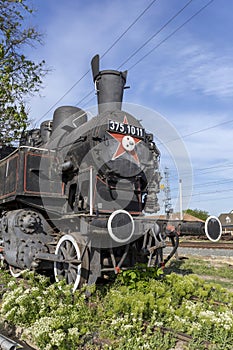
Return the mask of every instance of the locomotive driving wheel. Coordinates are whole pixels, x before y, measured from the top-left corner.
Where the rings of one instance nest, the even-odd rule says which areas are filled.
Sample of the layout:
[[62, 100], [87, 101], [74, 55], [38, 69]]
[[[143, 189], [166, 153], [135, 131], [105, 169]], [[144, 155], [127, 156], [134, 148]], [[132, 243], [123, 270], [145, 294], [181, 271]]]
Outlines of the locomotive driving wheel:
[[66, 283], [73, 285], [73, 290], [74, 292], [77, 288], [81, 288], [82, 285], [87, 282], [89, 274], [89, 255], [88, 248], [84, 241], [79, 233], [73, 233], [62, 236], [57, 245], [55, 253], [62, 260], [58, 262], [54, 262], [54, 273], [56, 281], [63, 279], [65, 279]]

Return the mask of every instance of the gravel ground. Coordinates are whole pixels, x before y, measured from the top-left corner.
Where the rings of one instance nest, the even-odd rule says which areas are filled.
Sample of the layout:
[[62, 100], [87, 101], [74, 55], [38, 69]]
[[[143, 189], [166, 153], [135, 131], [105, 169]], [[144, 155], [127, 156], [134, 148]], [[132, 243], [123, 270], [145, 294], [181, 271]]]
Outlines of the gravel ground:
[[[184, 248], [179, 247], [177, 251], [178, 252], [178, 256], [194, 256], [209, 257], [213, 259], [220, 259], [223, 263], [223, 261], [232, 265], [233, 265], [233, 250], [215, 249], [210, 249], [190, 248]], [[170, 250], [170, 248], [165, 248], [164, 251], [164, 255], [169, 254]]]

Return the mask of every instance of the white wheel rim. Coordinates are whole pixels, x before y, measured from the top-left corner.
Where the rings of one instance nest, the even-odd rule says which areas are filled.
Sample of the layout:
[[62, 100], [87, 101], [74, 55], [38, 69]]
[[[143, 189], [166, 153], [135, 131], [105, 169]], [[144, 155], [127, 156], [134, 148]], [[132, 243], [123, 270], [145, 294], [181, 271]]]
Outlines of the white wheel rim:
[[[115, 211], [110, 215], [110, 216], [108, 220], [107, 227], [108, 227], [108, 231], [110, 236], [115, 242], [120, 243], [125, 243], [129, 241], [132, 237], [134, 233], [135, 226], [134, 221], [132, 217], [127, 211], [120, 209]], [[132, 229], [130, 235], [125, 239], [121, 239], [117, 237], [114, 233], [112, 229], [112, 222], [115, 216], [121, 213], [122, 213], [128, 216], [130, 219], [132, 225]]]
[[[69, 241], [73, 246], [75, 250], [77, 260], [80, 260], [81, 256], [81, 254], [79, 246], [77, 242], [74, 237], [68, 234], [61, 237], [61, 238], [58, 243], [55, 252], [55, 254], [61, 253], [61, 247], [64, 247], [64, 242]], [[73, 292], [74, 291], [78, 288], [80, 282], [81, 276], [81, 264], [78, 264], [76, 268], [77, 272], [76, 271], [76, 276], [73, 288]], [[61, 276], [58, 271], [57, 264], [59, 264], [55, 262], [54, 265], [54, 273], [55, 279], [58, 283], [59, 279], [60, 281], [59, 276]], [[64, 276], [65, 278], [67, 277], [65, 276]]]

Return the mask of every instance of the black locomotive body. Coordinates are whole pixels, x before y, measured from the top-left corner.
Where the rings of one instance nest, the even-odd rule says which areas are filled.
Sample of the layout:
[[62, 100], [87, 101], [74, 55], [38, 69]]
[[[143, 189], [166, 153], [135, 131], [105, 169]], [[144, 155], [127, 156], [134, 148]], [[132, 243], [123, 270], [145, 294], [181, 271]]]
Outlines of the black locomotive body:
[[[30, 130], [23, 135], [19, 147], [15, 149], [2, 149], [0, 164], [0, 209], [1, 213], [0, 234], [1, 245], [0, 256], [10, 267], [11, 273], [16, 276], [26, 269], [32, 269], [41, 271], [53, 268], [56, 279], [66, 278], [67, 282], [73, 284], [75, 289], [85, 282], [92, 283], [104, 273], [134, 266], [135, 262], [145, 262], [151, 266], [163, 264], [163, 251], [167, 235], [173, 242], [172, 256], [178, 246], [177, 230], [167, 230], [165, 221], [156, 221], [145, 214], [159, 211], [157, 195], [159, 188], [160, 175], [159, 170], [159, 152], [153, 140], [153, 135], [147, 132], [136, 118], [121, 109], [121, 105], [127, 72], [109, 71], [99, 71], [99, 59], [96, 55], [92, 61], [92, 71], [98, 98], [98, 115], [88, 121], [86, 112], [76, 107], [64, 106], [56, 110], [52, 121], [44, 121], [39, 129]], [[220, 228], [219, 223], [214, 219], [208, 223], [214, 230], [214, 239], [219, 237]]]

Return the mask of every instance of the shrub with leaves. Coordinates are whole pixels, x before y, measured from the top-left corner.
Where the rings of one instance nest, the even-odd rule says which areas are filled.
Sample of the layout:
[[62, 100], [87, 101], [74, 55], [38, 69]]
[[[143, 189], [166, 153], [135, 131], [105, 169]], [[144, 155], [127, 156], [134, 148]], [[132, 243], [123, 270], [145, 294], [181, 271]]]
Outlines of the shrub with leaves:
[[[124, 349], [156, 349], [167, 350], [172, 348], [175, 343], [175, 332], [183, 332], [193, 337], [187, 349], [199, 350], [204, 348], [204, 341], [210, 341], [210, 350], [231, 350], [233, 342], [233, 294], [216, 284], [206, 282], [195, 275], [180, 276], [174, 273], [159, 278], [156, 270], [152, 271], [142, 268], [136, 274], [132, 274], [139, 269], [122, 272], [116, 279], [115, 282], [106, 286], [92, 286], [91, 295], [88, 299], [85, 295], [86, 286], [83, 290], [72, 293], [71, 288], [62, 281], [51, 285], [48, 279], [30, 273], [26, 274], [24, 281], [11, 280], [8, 284], [8, 291], [4, 294], [1, 307], [1, 315], [13, 324], [22, 326], [24, 330], [23, 337], [30, 340], [40, 349], [46, 350], [109, 349], [119, 350]], [[163, 329], [174, 329], [164, 333]]]
[[0, 145], [9, 144], [13, 140], [17, 139], [22, 131], [27, 125], [27, 113], [25, 107], [25, 98], [34, 93], [38, 92], [42, 82], [42, 78], [46, 72], [44, 65], [44, 61], [37, 63], [27, 58], [24, 53], [27, 46], [32, 46], [37, 43], [41, 43], [41, 34], [37, 32], [35, 28], [27, 25], [27, 19], [34, 11], [26, 4], [30, 1], [24, 0], [16, 0], [12, 1], [6, 0], [0, 0], [0, 141]]

